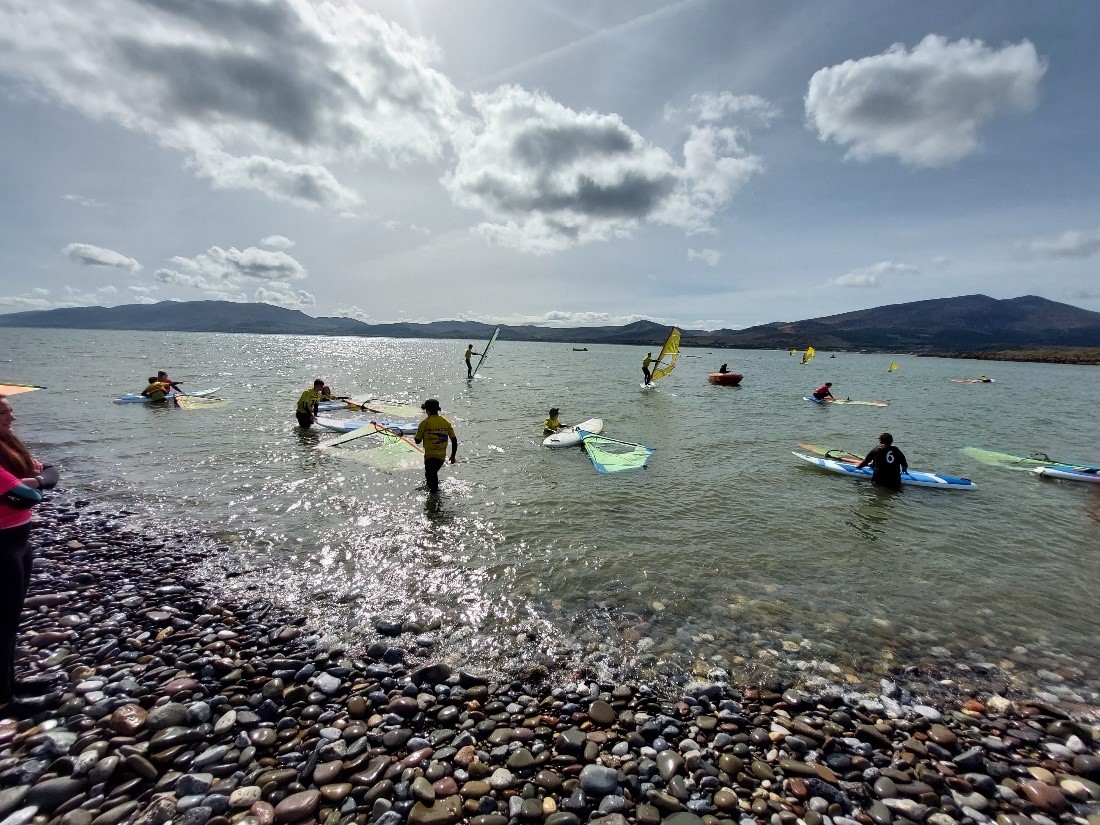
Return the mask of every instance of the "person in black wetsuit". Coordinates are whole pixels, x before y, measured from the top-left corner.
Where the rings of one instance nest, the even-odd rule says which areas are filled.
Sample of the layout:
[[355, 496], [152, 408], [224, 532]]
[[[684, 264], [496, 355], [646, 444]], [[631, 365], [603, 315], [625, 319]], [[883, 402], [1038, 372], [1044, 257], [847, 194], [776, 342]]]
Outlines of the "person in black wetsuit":
[[907, 461], [903, 452], [897, 447], [893, 445], [893, 436], [889, 433], [884, 431], [879, 437], [879, 443], [863, 460], [857, 467], [862, 468], [870, 465], [873, 470], [872, 480], [875, 484], [894, 490], [901, 490], [901, 474], [908, 471]]
[[[0, 502], [0, 706], [11, 702], [15, 695], [38, 692], [42, 685], [35, 683], [17, 683], [15, 679], [15, 651], [19, 621], [29, 584], [34, 553], [30, 541], [32, 495], [20, 502], [6, 496]], [[57, 483], [59, 473], [56, 467], [45, 465], [33, 457], [26, 446], [11, 430], [15, 415], [6, 396], [0, 395], [0, 469], [6, 470], [8, 481], [18, 480], [22, 487], [35, 491], [51, 488]]]

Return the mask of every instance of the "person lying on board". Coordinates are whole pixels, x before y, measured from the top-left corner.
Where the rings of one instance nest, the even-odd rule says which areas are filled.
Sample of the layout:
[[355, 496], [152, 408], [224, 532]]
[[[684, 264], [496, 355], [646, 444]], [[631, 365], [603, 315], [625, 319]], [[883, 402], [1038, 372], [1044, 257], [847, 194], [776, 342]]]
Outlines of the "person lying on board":
[[157, 381], [168, 385], [170, 389], [181, 393], [183, 392], [178, 382], [175, 382], [170, 379], [166, 371], [160, 370], [157, 375]]
[[559, 412], [559, 408], [550, 408], [549, 413], [549, 417], [544, 420], [544, 435], [549, 435], [557, 432], [562, 428], [566, 426], [558, 420]]
[[160, 381], [157, 376], [148, 378], [148, 385], [140, 394], [153, 402], [165, 401], [171, 389], [171, 384], [166, 382]]
[[830, 400], [835, 400], [831, 392], [832, 382], [827, 382], [812, 392], [812, 397], [820, 401], [824, 401], [827, 397]]
[[322, 389], [321, 401], [347, 401], [351, 400], [349, 396], [335, 396], [329, 386], [325, 385]]

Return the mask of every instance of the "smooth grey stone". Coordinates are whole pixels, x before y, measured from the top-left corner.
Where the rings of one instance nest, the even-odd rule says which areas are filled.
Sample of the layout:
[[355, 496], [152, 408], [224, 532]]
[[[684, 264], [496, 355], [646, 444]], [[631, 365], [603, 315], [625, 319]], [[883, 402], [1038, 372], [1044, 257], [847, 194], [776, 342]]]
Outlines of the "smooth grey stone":
[[6, 817], [9, 813], [19, 808], [29, 792], [30, 788], [27, 784], [0, 790], [0, 818]]
[[618, 787], [618, 770], [594, 764], [588, 764], [582, 769], [579, 777], [581, 788], [586, 793], [594, 797], [601, 798], [614, 792]]
[[153, 708], [149, 711], [146, 721], [146, 728], [153, 731], [184, 725], [187, 721], [187, 707], [180, 703], [171, 702]]

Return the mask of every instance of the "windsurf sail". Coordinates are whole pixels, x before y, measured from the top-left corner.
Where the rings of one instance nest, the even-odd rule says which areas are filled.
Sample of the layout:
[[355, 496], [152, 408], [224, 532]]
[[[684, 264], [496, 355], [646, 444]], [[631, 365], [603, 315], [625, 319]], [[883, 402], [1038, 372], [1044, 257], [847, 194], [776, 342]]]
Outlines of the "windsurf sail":
[[324, 451], [332, 450], [333, 454], [362, 463], [384, 472], [400, 472], [414, 469], [421, 465], [423, 449], [412, 440], [395, 431], [373, 422], [368, 426], [362, 427], [344, 435], [318, 445], [317, 449]]
[[658, 357], [653, 363], [650, 381], [654, 382], [672, 372], [679, 356], [679, 348], [681, 336], [681, 331], [673, 327], [660, 352]]
[[792, 348], [789, 354], [792, 356], [796, 355], [798, 351], [797, 349]]
[[815, 348], [811, 346], [808, 346], [803, 356], [802, 361], [803, 364], [808, 363], [814, 359], [815, 355]]
[[599, 435], [587, 435], [582, 442], [583, 447], [598, 473], [614, 473], [643, 468], [655, 449], [642, 445], [618, 440]]
[[888, 366], [887, 372], [892, 372], [896, 371], [900, 369], [900, 365], [894, 362]]
[[477, 365], [473, 369], [472, 375], [476, 375], [486, 358], [491, 347], [499, 335], [500, 331], [500, 327], [498, 326], [489, 340], [483, 349]]
[[25, 384], [7, 383], [9, 384], [0, 384], [0, 395], [14, 395], [47, 388], [42, 386]]
[[421, 410], [416, 406], [391, 402], [365, 396], [354, 396], [346, 401], [347, 406], [353, 409], [365, 411], [392, 417], [414, 419], [420, 414]]
[[228, 405], [231, 399], [219, 398], [213, 398], [181, 394], [177, 394], [171, 397], [173, 397], [177, 406], [183, 409], [203, 409], [216, 408]]

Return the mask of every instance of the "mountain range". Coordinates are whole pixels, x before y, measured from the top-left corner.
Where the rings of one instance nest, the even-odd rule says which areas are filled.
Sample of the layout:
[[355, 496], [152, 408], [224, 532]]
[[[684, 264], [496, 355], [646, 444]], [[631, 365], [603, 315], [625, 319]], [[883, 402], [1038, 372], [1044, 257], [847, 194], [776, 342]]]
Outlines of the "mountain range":
[[[1007, 351], [1100, 348], [1100, 313], [1034, 296], [998, 300], [981, 294], [890, 305], [795, 322], [776, 322], [743, 329], [683, 330], [682, 344], [715, 348], [803, 348], [809, 345], [825, 350], [853, 350], [948, 355], [990, 355]], [[406, 322], [371, 324], [345, 317], [312, 317], [302, 312], [267, 304], [217, 301], [161, 302], [153, 304], [68, 308], [0, 314], [0, 327], [142, 330], [167, 331], [460, 339], [475, 342], [488, 338], [495, 326], [473, 321]], [[645, 320], [625, 325], [569, 328], [526, 325], [501, 325], [501, 340], [660, 346], [669, 327]]]

